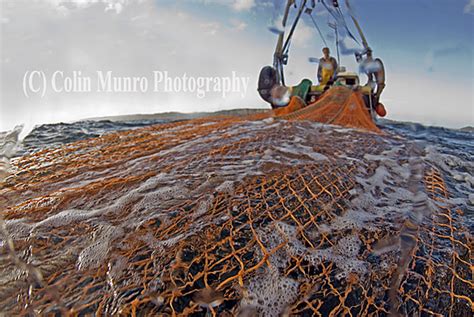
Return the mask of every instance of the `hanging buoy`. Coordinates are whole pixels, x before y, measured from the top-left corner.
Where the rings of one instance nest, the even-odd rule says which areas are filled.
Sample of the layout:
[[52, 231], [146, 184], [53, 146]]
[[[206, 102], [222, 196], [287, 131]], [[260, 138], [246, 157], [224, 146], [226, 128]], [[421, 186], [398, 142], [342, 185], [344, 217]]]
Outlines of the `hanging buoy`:
[[385, 117], [387, 113], [385, 108], [383, 104], [382, 103], [378, 103], [375, 110], [376, 110], [376, 113], [381, 117]]

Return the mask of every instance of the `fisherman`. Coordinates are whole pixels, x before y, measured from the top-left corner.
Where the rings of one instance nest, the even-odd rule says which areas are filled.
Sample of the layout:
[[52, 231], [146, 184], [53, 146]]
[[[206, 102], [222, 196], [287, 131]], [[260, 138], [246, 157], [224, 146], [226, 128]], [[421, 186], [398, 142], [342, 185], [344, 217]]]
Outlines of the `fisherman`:
[[336, 77], [336, 73], [338, 65], [336, 59], [330, 55], [330, 51], [328, 47], [324, 47], [322, 51], [324, 57], [320, 58], [317, 76], [319, 81], [320, 85], [332, 85]]
[[372, 104], [374, 108], [379, 104], [380, 97], [385, 87], [385, 72], [383, 62], [378, 58], [374, 60], [372, 55], [372, 51], [369, 47], [365, 52], [366, 56], [365, 60], [361, 57], [364, 55], [356, 53], [356, 59], [360, 66], [360, 70], [367, 75], [368, 79], [366, 86], [370, 86], [373, 94], [373, 99]]

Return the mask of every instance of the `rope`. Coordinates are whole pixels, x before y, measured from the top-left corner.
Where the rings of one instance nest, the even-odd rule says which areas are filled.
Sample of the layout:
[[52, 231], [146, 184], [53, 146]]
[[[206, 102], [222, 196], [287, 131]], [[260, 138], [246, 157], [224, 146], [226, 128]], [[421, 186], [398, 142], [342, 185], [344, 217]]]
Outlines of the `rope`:
[[360, 45], [360, 43], [359, 42], [351, 32], [348, 27], [344, 17], [340, 8], [336, 9], [337, 15], [333, 12], [325, 2], [324, 0], [321, 0], [321, 2], [328, 11], [333, 17], [336, 21], [341, 21], [344, 26], [345, 29], [348, 34], [356, 43]]
[[356, 43], [360, 45], [359, 41], [356, 38], [351, 32], [348, 26], [347, 27], [347, 22], [346, 22], [343, 14], [340, 8], [336, 8], [336, 9], [340, 16], [343, 22], [345, 28], [348, 34]]
[[297, 24], [306, 5], [307, 0], [304, 0], [301, 4], [296, 17], [294, 21], [291, 29], [288, 36], [286, 41], [284, 45], [283, 46], [283, 51], [287, 51], [291, 42], [291, 39], [296, 28]]
[[337, 59], [338, 65], [340, 65], [340, 57], [339, 40], [339, 36], [337, 26], [337, 21], [335, 21], [334, 24], [328, 23], [329, 27], [333, 29], [335, 32], [335, 39], [336, 43]]
[[374, 119], [375, 117], [373, 111], [372, 95], [372, 90], [369, 95], [369, 105], [371, 118]]
[[362, 30], [357, 20], [348, 0], [345, 1], [349, 14], [351, 17], [353, 21], [353, 22], [357, 29], [362, 40], [362, 41], [364, 48], [368, 48], [368, 43]]
[[315, 27], [319, 33], [321, 37], [322, 41], [323, 40], [325, 47], [328, 47], [327, 43], [318, 25], [316, 21], [312, 15], [313, 14], [309, 14], [310, 18], [311, 16], [311, 20], [312, 20]]

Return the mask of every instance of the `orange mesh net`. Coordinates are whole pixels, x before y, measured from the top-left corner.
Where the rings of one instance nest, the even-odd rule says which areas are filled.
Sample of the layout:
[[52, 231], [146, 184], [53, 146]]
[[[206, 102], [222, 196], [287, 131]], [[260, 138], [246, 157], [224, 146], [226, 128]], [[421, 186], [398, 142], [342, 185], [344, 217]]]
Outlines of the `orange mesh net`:
[[[355, 92], [345, 87], [334, 87], [326, 92], [318, 101], [302, 109], [298, 107], [291, 107], [293, 111], [287, 113], [283, 113], [281, 117], [285, 119], [296, 120], [308, 120], [354, 128], [361, 128], [370, 131], [377, 132], [381, 132], [379, 128], [375, 125], [367, 108], [360, 92]], [[292, 99], [290, 106], [294, 103]]]
[[[318, 108], [311, 106], [289, 116], [290, 121], [269, 119], [212, 118], [174, 123], [115, 133], [24, 156], [12, 161], [17, 170], [0, 188], [5, 222], [1, 247], [4, 256], [0, 257], [0, 308], [7, 314], [76, 315], [242, 315], [346, 316], [367, 315], [382, 316], [396, 312], [405, 315], [469, 316], [472, 312], [472, 242], [462, 223], [459, 213], [449, 208], [447, 188], [438, 169], [423, 166], [426, 200], [434, 206], [421, 222], [396, 209], [411, 208], [404, 191], [393, 184], [396, 172], [376, 158], [400, 145], [399, 139], [358, 131], [336, 129], [293, 119], [319, 117], [318, 111], [335, 100], [327, 95]], [[404, 147], [399, 147], [400, 169], [410, 155]], [[358, 99], [348, 96], [342, 114]], [[342, 122], [339, 114], [333, 123]]]

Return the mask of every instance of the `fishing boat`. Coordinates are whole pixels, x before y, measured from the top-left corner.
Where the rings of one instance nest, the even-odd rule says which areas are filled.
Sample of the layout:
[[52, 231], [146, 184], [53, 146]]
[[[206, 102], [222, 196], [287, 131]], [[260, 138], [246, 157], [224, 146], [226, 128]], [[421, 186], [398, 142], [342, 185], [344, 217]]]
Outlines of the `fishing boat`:
[[[350, 30], [341, 6], [337, 0], [333, 0], [329, 3], [304, 0], [298, 2], [294, 0], [288, 0], [284, 12], [281, 29], [272, 29], [273, 32], [278, 33], [278, 39], [274, 55], [274, 61], [272, 66], [266, 66], [261, 69], [258, 84], [258, 92], [263, 99], [270, 104], [277, 116], [294, 117], [326, 123], [366, 129], [374, 131], [379, 131], [375, 123], [377, 117], [387, 115], [384, 105], [380, 101], [374, 88], [375, 84], [369, 77], [369, 82], [365, 85], [361, 84], [359, 76], [356, 72], [347, 71], [345, 67], [340, 65], [340, 57], [339, 48], [341, 44], [338, 34], [343, 33], [358, 43], [359, 41]], [[338, 59], [338, 66], [332, 79], [328, 82], [314, 83], [309, 79], [302, 79], [298, 85], [291, 86], [286, 84], [284, 68], [288, 62], [290, 45], [298, 24], [302, 17], [303, 13], [310, 17], [322, 40], [327, 47], [326, 41], [316, 20], [312, 15], [317, 5], [323, 6], [335, 20], [328, 25], [336, 32], [336, 44]], [[345, 7], [359, 34], [361, 45], [361, 49], [353, 51], [358, 62], [362, 62], [362, 57], [372, 55], [372, 51], [362, 30], [351, 8], [350, 3], [346, 0]], [[367, 71], [381, 74], [383, 83], [385, 87], [385, 70], [381, 60], [377, 59], [372, 63], [377, 65], [378, 69]], [[288, 24], [291, 9], [297, 10], [294, 19], [287, 33], [285, 30]]]

